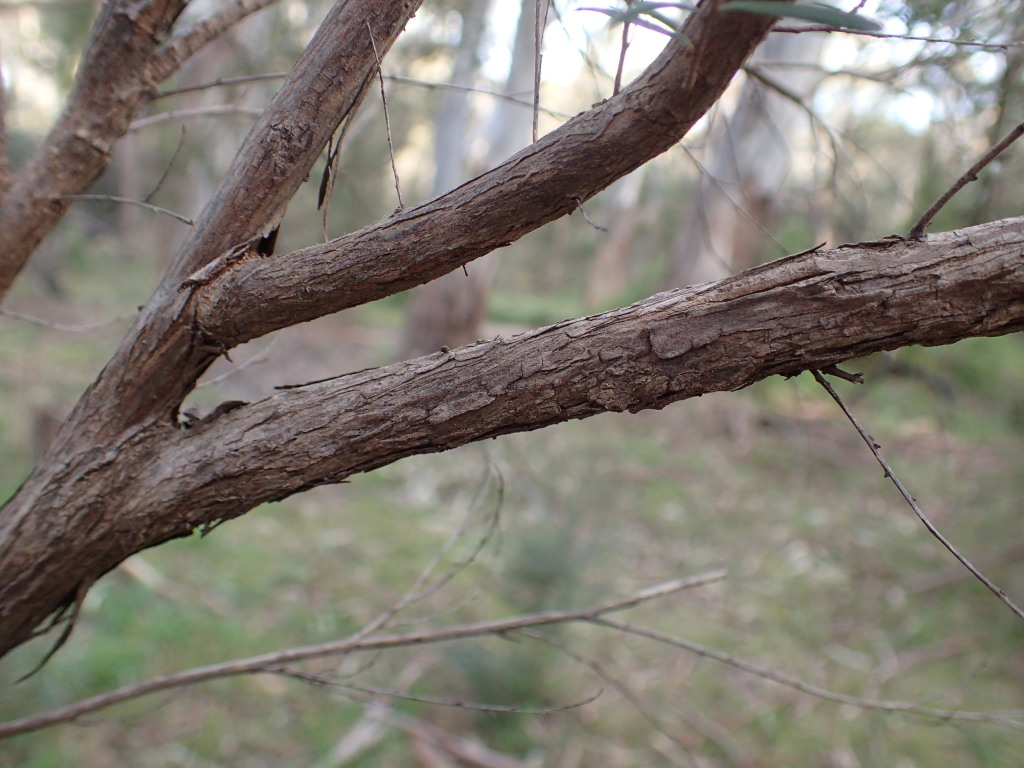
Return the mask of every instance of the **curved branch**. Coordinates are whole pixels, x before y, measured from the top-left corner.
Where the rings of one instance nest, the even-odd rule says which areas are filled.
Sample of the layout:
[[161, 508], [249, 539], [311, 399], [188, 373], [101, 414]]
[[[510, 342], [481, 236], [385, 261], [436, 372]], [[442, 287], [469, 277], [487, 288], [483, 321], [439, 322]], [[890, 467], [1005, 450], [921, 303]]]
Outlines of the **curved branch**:
[[[271, 398], [239, 408], [207, 424], [179, 433], [162, 454], [164, 464], [144, 492], [154, 500], [145, 513], [148, 525], [171, 537], [236, 516], [259, 502], [279, 499], [321, 483], [333, 483], [411, 455], [440, 451], [503, 434], [531, 430], [608, 411], [642, 411], [711, 392], [737, 390], [772, 375], [789, 375], [902, 346], [947, 344], [968, 337], [1006, 334], [1024, 328], [1024, 216], [912, 241], [893, 238], [789, 257], [712, 284], [660, 294], [626, 308], [568, 321], [506, 339], [500, 338], [378, 369], [285, 390]], [[173, 516], [159, 512], [163, 505], [178, 506]]]
[[687, 46], [673, 40], [644, 74], [615, 96], [563, 124], [498, 167], [437, 198], [333, 241], [274, 258], [236, 261], [196, 292], [195, 320], [204, 338], [228, 348], [265, 333], [393, 294], [439, 277], [568, 213], [605, 187], [676, 144], [718, 99], [739, 68], [768, 31], [772, 21], [744, 14], [718, 14], [715, 3], [706, 3], [688, 21], [682, 33], [695, 43]]
[[774, 374], [792, 375], [877, 351], [915, 344], [947, 344], [966, 337], [1005, 334], [1024, 328], [1024, 217], [909, 241], [893, 238], [789, 257], [712, 284], [659, 294], [632, 306], [393, 365], [292, 388], [252, 405], [238, 403], [183, 430], [164, 425], [134, 431], [96, 458], [88, 473], [70, 463], [34, 488], [35, 506], [8, 532], [6, 557], [0, 558], [0, 605], [8, 612], [0, 632], [0, 649], [21, 642], [14, 630], [27, 632], [61, 604], [57, 598], [83, 579], [94, 580], [136, 551], [200, 530], [207, 530], [260, 504], [375, 469], [410, 455], [443, 451], [471, 442], [611, 411], [658, 409], [672, 402], [711, 392], [739, 389]]

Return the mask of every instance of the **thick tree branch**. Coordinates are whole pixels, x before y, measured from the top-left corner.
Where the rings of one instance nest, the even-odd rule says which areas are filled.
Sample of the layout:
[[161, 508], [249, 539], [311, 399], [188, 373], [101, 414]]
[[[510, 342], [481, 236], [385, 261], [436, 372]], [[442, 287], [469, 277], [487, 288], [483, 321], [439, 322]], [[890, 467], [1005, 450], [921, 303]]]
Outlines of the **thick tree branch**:
[[438, 198], [329, 243], [273, 258], [225, 263], [222, 270], [197, 291], [195, 318], [198, 329], [207, 340], [228, 348], [268, 332], [392, 294], [432, 280], [569, 213], [605, 187], [676, 144], [719, 97], [736, 72], [770, 28], [771, 20], [744, 14], [718, 14], [710, 2], [690, 18], [682, 32], [695, 44], [687, 46], [673, 40], [645, 73], [616, 96], [577, 116], [491, 171]]
[[1005, 334], [1024, 328], [1024, 217], [909, 241], [893, 238], [786, 258], [713, 284], [660, 294], [626, 308], [311, 385], [296, 387], [181, 430], [158, 426], [128, 434], [88, 469], [68, 466], [52, 474], [26, 509], [15, 499], [9, 514], [24, 514], [3, 540], [10, 546], [0, 565], [0, 607], [8, 613], [0, 627], [0, 650], [21, 643], [15, 619], [26, 633], [61, 604], [53, 598], [73, 583], [95, 579], [135, 552], [240, 515], [254, 506], [373, 469], [414, 454], [442, 451], [474, 441], [612, 411], [652, 409], [709, 392], [735, 390], [774, 374], [792, 375], [877, 351], [915, 344], [947, 344], [966, 337]]
[[109, 164], [116, 141], [124, 135], [134, 114], [158, 85], [145, 75], [149, 60], [185, 6], [187, 0], [114, 0], [105, 4], [94, 25], [92, 37], [64, 111], [52, 131], [15, 176], [0, 206], [0, 232], [4, 232], [0, 252], [0, 295], [2, 299], [36, 247], [71, 205], [66, 196], [82, 193]]
[[[72, 601], [92, 579], [86, 573], [108, 571], [104, 554], [69, 551], [67, 541], [85, 544], [77, 532], [91, 529], [111, 512], [118, 516], [127, 512], [128, 491], [140, 478], [120, 462], [136, 452], [149, 455], [177, 432], [175, 410], [203, 370], [224, 349], [198, 344], [185, 311], [188, 295], [177, 290], [181, 278], [224, 250], [272, 226], [331, 134], [355, 102], [363, 83], [376, 71], [371, 32], [380, 52], [388, 50], [421, 0], [343, 0], [335, 5], [258, 126], [251, 132], [225, 182], [209, 204], [157, 293], [140, 313], [122, 346], [78, 404], [31, 476], [0, 512], [0, 572], [20, 573], [0, 585], [0, 654], [31, 636], [34, 626]], [[120, 477], [118, 500], [80, 497], [80, 490], [110, 473]], [[40, 542], [56, 537], [66, 542], [58, 546], [57, 557], [38, 560]], [[72, 560], [80, 563], [85, 571], [68, 570]], [[21, 568], [31, 563], [32, 575]], [[58, 487], [60, 500], [50, 492]]]

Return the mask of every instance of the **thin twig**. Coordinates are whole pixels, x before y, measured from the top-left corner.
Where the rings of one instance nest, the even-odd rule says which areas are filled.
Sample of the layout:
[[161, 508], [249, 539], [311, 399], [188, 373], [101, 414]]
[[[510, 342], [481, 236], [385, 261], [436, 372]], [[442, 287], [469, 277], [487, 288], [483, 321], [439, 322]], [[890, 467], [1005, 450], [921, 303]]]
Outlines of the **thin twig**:
[[1020, 618], [1024, 620], [1024, 612], [1007, 596], [1005, 592], [991, 581], [952, 545], [931, 522], [882, 456], [879, 445], [861, 426], [838, 394], [821, 373], [817, 370], [812, 370], [815, 379], [826, 391], [839, 406], [883, 469], [885, 476], [891, 480], [908, 504], [930, 533], [966, 568], [1000, 600]]
[[539, 107], [542, 65], [542, 44], [547, 22], [549, 0], [534, 0], [535, 6], [534, 53], [534, 76], [532, 130], [532, 141], [537, 142], [539, 133]]
[[256, 108], [233, 105], [215, 105], [201, 108], [175, 110], [154, 115], [133, 121], [129, 127], [129, 131], [138, 131], [169, 120], [220, 115], [242, 115], [252, 117], [259, 117], [265, 111], [261, 108]]
[[861, 698], [839, 693], [810, 684], [771, 668], [761, 666], [667, 633], [599, 617], [589, 621], [594, 624], [607, 627], [683, 649], [699, 656], [723, 663], [740, 670], [818, 698], [860, 708], [896, 712], [906, 712], [946, 720], [962, 720], [988, 722], [1024, 731], [1024, 721], [1016, 720], [1001, 714], [967, 711], [947, 710], [925, 707], [906, 702], [880, 700]]
[[[542, 632], [523, 630], [515, 634], [546, 643], [554, 647], [581, 665], [586, 667], [609, 685], [631, 704], [649, 725], [668, 739], [684, 752], [689, 752], [689, 746], [674, 735], [631, 687], [610, 673], [596, 660], [582, 655], [560, 640]], [[723, 746], [723, 751], [728, 752]]]
[[400, 188], [399, 177], [395, 161], [393, 144], [383, 76], [381, 66], [381, 62], [369, 22], [366, 22], [367, 29], [376, 60], [386, 131], [390, 159], [398, 202], [397, 212], [405, 209]]
[[[619, 55], [613, 85], [613, 96], [618, 94], [621, 88], [621, 84], [627, 50], [630, 44], [629, 38], [630, 22], [628, 18], [623, 21]], [[625, 0], [627, 9], [633, 5], [636, 0]]]
[[977, 162], [956, 181], [921, 217], [914, 225], [907, 235], [908, 239], [918, 239], [922, 237], [926, 229], [938, 213], [960, 189], [970, 182], [976, 180], [980, 172], [1022, 135], [1024, 135], [1024, 123], [1020, 123], [995, 145]]
[[204, 90], [216, 87], [228, 86], [270, 80], [285, 79], [288, 73], [265, 73], [233, 77], [221, 78], [199, 84], [160, 91], [151, 97], [151, 101], [182, 94]]
[[145, 203], [149, 203], [162, 187], [175, 163], [184, 145], [186, 133], [186, 127], [182, 124], [178, 142], [170, 158], [157, 182], [149, 193], [142, 198]]
[[[484, 95], [529, 107], [533, 106], [532, 100], [523, 98], [514, 94], [503, 93], [486, 88], [435, 81], [430, 81], [385, 73], [382, 78], [388, 81], [430, 89], [457, 91]], [[223, 86], [242, 84], [247, 82], [286, 78], [288, 73], [265, 73], [228, 78], [221, 78], [211, 81], [194, 85], [160, 92], [154, 96], [152, 100], [174, 95]], [[540, 106], [539, 111], [553, 117], [565, 119], [572, 118], [572, 114]]]
[[1024, 45], [1024, 42], [1016, 41], [1001, 43], [992, 43], [975, 41], [912, 35], [908, 34], [887, 33], [822, 26], [802, 26], [796, 27], [782, 26], [773, 28], [771, 32], [786, 33], [805, 33], [820, 32], [831, 33], [835, 32], [884, 39], [898, 39], [931, 43], [943, 43], [968, 47], [976, 47], [1003, 50]]
[[183, 215], [162, 207], [140, 200], [109, 195], [91, 194], [79, 194], [77, 195], [66, 195], [50, 199], [65, 200], [80, 200], [103, 201], [112, 202], [137, 206], [154, 212], [167, 215], [181, 222], [191, 226], [194, 222], [189, 218]]
[[351, 691], [376, 697], [387, 697], [409, 701], [484, 712], [541, 715], [578, 708], [591, 703], [601, 696], [602, 690], [583, 699], [566, 704], [549, 707], [528, 708], [515, 705], [499, 705], [430, 696], [345, 682], [325, 676], [289, 667], [267, 671], [342, 692]]
[[[388, 625], [393, 617], [402, 611], [438, 592], [472, 563], [490, 540], [498, 526], [504, 495], [504, 485], [502, 476], [498, 473], [498, 492], [495, 507], [489, 516], [487, 528], [466, 557], [455, 563], [431, 584], [427, 584], [430, 577], [445, 556], [465, 534], [478, 509], [476, 500], [470, 505], [462, 519], [439, 550], [433, 556], [423, 569], [413, 584], [402, 597], [356, 633], [353, 638], [366, 637]], [[483, 500], [482, 492], [476, 499]]]
[[7, 140], [6, 116], [7, 110], [7, 94], [2, 71], [0, 71], [0, 201], [4, 198], [7, 193], [11, 183], [11, 179]]
[[591, 220], [583, 207], [582, 200], [577, 197], [572, 198], [576, 204], [578, 209], [587, 223], [598, 230], [607, 233], [609, 230], [605, 227], [600, 225]]
[[270, 354], [280, 336], [275, 336], [264, 348], [250, 358], [234, 366], [224, 373], [210, 379], [199, 383], [194, 387], [198, 389], [217, 385], [240, 373], [248, 368], [263, 363]]
[[289, 663], [358, 652], [377, 651], [492, 635], [500, 635], [524, 628], [579, 621], [593, 621], [608, 613], [625, 610], [648, 601], [722, 580], [727, 575], [723, 569], [696, 576], [672, 581], [641, 590], [626, 597], [580, 610], [546, 611], [425, 631], [368, 637], [351, 637], [327, 643], [298, 647], [163, 675], [41, 713], [0, 723], [0, 739], [79, 719], [83, 716], [125, 701], [161, 691], [179, 688], [211, 680], [240, 675], [273, 673]]
[[81, 325], [65, 324], [47, 320], [5, 309], [0, 308], [0, 316], [63, 332], [78, 333], [90, 332], [110, 325], [114, 323], [133, 318], [136, 313], [124, 314], [111, 319], [95, 323]]

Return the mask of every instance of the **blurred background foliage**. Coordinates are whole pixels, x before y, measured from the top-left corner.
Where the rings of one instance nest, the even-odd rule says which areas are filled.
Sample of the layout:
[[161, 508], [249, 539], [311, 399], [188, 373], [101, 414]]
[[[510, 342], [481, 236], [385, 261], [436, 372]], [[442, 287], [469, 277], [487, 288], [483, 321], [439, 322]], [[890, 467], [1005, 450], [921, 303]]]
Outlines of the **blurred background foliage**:
[[[72, 640], [39, 675], [14, 686], [45, 650], [45, 641], [21, 650], [1, 666], [0, 716], [13, 718], [165, 672], [350, 634], [397, 599], [465, 516], [475, 521], [443, 565], [456, 564], [495, 513], [501, 521], [482, 552], [452, 584], [399, 620], [429, 626], [598, 602], [664, 580], [726, 567], [727, 581], [631, 611], [627, 618], [851, 695], [975, 711], [1022, 710], [1022, 625], [953, 562], [906, 509], [847, 423], [807, 376], [636, 415], [610, 415], [420, 458], [257, 510], [206, 537], [177, 541], [135, 557], [94, 588]], [[759, 58], [687, 141], [586, 204], [585, 210], [526, 237], [487, 265], [473, 263], [473, 309], [438, 322], [432, 350], [454, 329], [482, 339], [616, 306], [664, 289], [806, 248], [900, 233], [988, 146], [1024, 118], [1024, 9], [1019, 2], [883, 2], [864, 8], [895, 34], [1008, 44], [993, 48], [834, 34]], [[339, 676], [339, 686], [314, 688], [273, 676], [227, 680], [136, 702], [51, 731], [0, 742], [0, 766], [409, 766], [481, 765], [435, 747], [442, 735], [489, 747], [491, 765], [896, 766], [1004, 766], [1024, 763], [1024, 735], [993, 724], [929, 720], [825, 702], [676, 649], [586, 626], [553, 629], [552, 643], [498, 637], [319, 664], [316, 671]], [[1024, 495], [1024, 346], [1015, 335], [935, 349], [914, 348], [853, 362], [868, 384], [840, 387], [934, 522], [1019, 602], [1024, 592], [1020, 517]], [[13, 494], [75, 400], [109, 356], [135, 307], [146, 300], [186, 229], [170, 218], [107, 201], [81, 201], [43, 245], [0, 316], [0, 498]], [[436, 193], [444, 171], [468, 178], [529, 141], [530, 110], [486, 92], [510, 94], [516, 67], [532, 70], [534, 57], [513, 55], [518, 0], [485, 2], [428, 1], [383, 65], [395, 158], [407, 204]], [[149, 201], [189, 216], [196, 216], [279, 79], [269, 78], [174, 93], [152, 101], [94, 192]], [[263, 398], [275, 387], [385, 363], [416, 349], [405, 327], [411, 297], [402, 295], [256, 340], [217, 365], [187, 406], [201, 414], [223, 400]], [[0, 31], [14, 167], [22, 163], [67, 92], [96, 2], [0, 4]], [[546, 30], [541, 132], [611, 94], [621, 32], [575, 3], [556, 2]], [[280, 0], [199, 54], [166, 89], [187, 89], [220, 79], [287, 72], [328, 4]], [[327, 222], [329, 237], [369, 224], [396, 207], [380, 98], [375, 93], [348, 131]], [[932, 226], [938, 231], [1019, 213], [1024, 152], [1011, 150], [954, 199]], [[323, 238], [318, 169], [288, 210], [278, 251], [299, 248]], [[546, 714], [497, 714], [366, 693], [370, 687], [460, 702], [556, 709]], [[465, 138], [456, 169], [444, 169], [436, 125], [457, 107]], [[636, 34], [625, 67], [634, 74], [655, 55], [664, 37]], [[465, 87], [459, 107], [440, 84], [457, 80]], [[199, 19], [217, 4], [195, 0], [188, 13]], [[800, 95], [803, 107], [778, 95], [777, 86]], [[45, 318], [49, 326], [18, 319], [10, 312]], [[601, 691], [587, 706], [556, 711]]]

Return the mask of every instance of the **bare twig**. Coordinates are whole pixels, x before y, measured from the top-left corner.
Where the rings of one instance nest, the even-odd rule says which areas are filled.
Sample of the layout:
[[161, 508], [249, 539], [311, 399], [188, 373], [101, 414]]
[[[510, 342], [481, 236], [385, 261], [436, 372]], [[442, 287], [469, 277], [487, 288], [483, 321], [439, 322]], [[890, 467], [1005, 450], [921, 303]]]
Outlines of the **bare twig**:
[[393, 172], [395, 188], [398, 201], [398, 207], [396, 212], [401, 211], [405, 208], [400, 188], [399, 177], [395, 160], [391, 129], [380, 57], [369, 23], [367, 21], [367, 29], [375, 55], [383, 109], [391, 167]]
[[[525, 106], [534, 106], [532, 101], [513, 94], [503, 93], [486, 88], [459, 84], [425, 80], [390, 74], [382, 74], [383, 79], [396, 83], [411, 85], [429, 89], [448, 90], [485, 95]], [[169, 96], [223, 86], [229, 86], [251, 82], [286, 78], [288, 73], [266, 73], [228, 78], [222, 78], [199, 84], [163, 91], [154, 96], [153, 100]], [[539, 110], [552, 117], [568, 119], [571, 114], [539, 106]]]
[[970, 182], [976, 180], [980, 172], [1022, 135], [1024, 135], [1024, 122], [1016, 126], [953, 184], [921, 217], [913, 226], [907, 236], [911, 239], [919, 239], [937, 214], [961, 188]]
[[500, 635], [525, 628], [577, 621], [594, 621], [605, 614], [630, 608], [650, 600], [667, 596], [683, 590], [714, 583], [725, 578], [726, 572], [719, 570], [692, 577], [671, 581], [641, 590], [626, 597], [580, 610], [546, 611], [425, 631], [368, 637], [355, 636], [331, 642], [288, 649], [163, 675], [41, 713], [0, 723], [0, 739], [39, 730], [52, 725], [74, 721], [85, 715], [125, 701], [162, 691], [180, 688], [215, 679], [240, 675], [274, 673], [289, 663], [358, 652], [377, 651], [492, 635]]
[[174, 110], [135, 120], [129, 126], [129, 131], [138, 131], [169, 120], [222, 115], [240, 115], [254, 117], [258, 117], [263, 114], [263, 109], [233, 105], [215, 105], [201, 108]]
[[197, 389], [218, 385], [250, 367], [260, 364], [268, 358], [271, 352], [280, 336], [275, 336], [264, 348], [254, 355], [236, 365], [224, 373], [212, 378], [208, 380], [202, 381], [196, 385]]
[[1024, 619], [1024, 612], [1007, 596], [1005, 592], [991, 581], [952, 545], [930, 521], [880, 453], [880, 446], [861, 426], [835, 390], [818, 370], [812, 370], [815, 379], [826, 391], [839, 406], [883, 469], [885, 476], [891, 480], [905, 500], [930, 533], [966, 568], [1017, 616]]
[[402, 597], [373, 620], [361, 628], [353, 637], [357, 638], [366, 637], [388, 625], [393, 617], [407, 608], [438, 592], [467, 567], [472, 563], [490, 540], [499, 523], [504, 496], [503, 477], [496, 473], [498, 493], [494, 509], [489, 516], [486, 529], [465, 558], [456, 562], [431, 584], [428, 584], [430, 577], [442, 560], [460, 539], [464, 536], [477, 512], [487, 483], [482, 484], [481, 492], [470, 506], [460, 522], [422, 570], [413, 584]]
[[47, 320], [5, 309], [0, 308], [0, 316], [63, 332], [79, 333], [90, 332], [133, 317], [136, 313], [121, 315], [111, 319], [95, 323], [78, 325], [74, 324], [65, 324]]
[[607, 233], [609, 230], [605, 227], [598, 224], [592, 220], [590, 218], [583, 207], [582, 201], [578, 198], [573, 198], [578, 210], [579, 210], [586, 222], [599, 231]]
[[[607, 671], [601, 663], [594, 659], [584, 656], [573, 649], [567, 644], [556, 638], [541, 632], [525, 630], [515, 634], [550, 644], [578, 663], [586, 667], [609, 685], [634, 707], [644, 720], [653, 728], [664, 736], [683, 752], [688, 752], [691, 747], [674, 734], [670, 730], [630, 686]], [[726, 754], [733, 755], [725, 746], [720, 744]], [[734, 761], [739, 765], [745, 765], [744, 761]]]
[[228, 86], [270, 80], [283, 80], [288, 76], [286, 72], [280, 73], [265, 73], [233, 77], [221, 78], [199, 84], [160, 91], [151, 97], [152, 101], [172, 96], [204, 90], [217, 87]]
[[183, 223], [190, 225], [194, 223], [191, 219], [183, 215], [162, 207], [140, 200], [109, 195], [93, 194], [80, 194], [76, 195], [67, 195], [50, 199], [104, 201], [137, 206], [154, 212], [167, 215]]
[[549, 5], [549, 0], [534, 0], [535, 4], [534, 49], [535, 56], [534, 61], [534, 83], [533, 94], [532, 141], [536, 143], [539, 133], [539, 107], [542, 66], [542, 48], [544, 33], [546, 28]]
[[142, 200], [148, 204], [162, 187], [175, 163], [184, 145], [186, 133], [186, 127], [182, 125], [180, 131], [179, 139], [170, 159], [167, 163], [161, 175], [152, 189]]
[[2, 201], [10, 186], [11, 182], [7, 143], [6, 116], [7, 105], [6, 100], [6, 89], [2, 69], [0, 69], [0, 201]]
[[375, 698], [384, 697], [429, 704], [484, 712], [538, 715], [548, 714], [577, 708], [591, 703], [601, 696], [601, 691], [585, 698], [566, 704], [549, 707], [529, 708], [516, 705], [500, 705], [421, 695], [402, 691], [355, 684], [289, 667], [281, 668], [267, 671], [340, 692], [351, 692], [370, 695]]
[[820, 32], [831, 33], [835, 32], [884, 39], [898, 39], [931, 43], [943, 43], [961, 46], [1003, 50], [1024, 45], [1024, 42], [991, 43], [978, 41], [931, 37], [905, 34], [874, 32], [862, 30], [842, 29], [825, 26], [777, 26], [772, 29], [772, 33], [803, 33]]
[[356, 122], [356, 118], [367, 94], [370, 90], [370, 80], [367, 80], [360, 89], [351, 108], [345, 117], [335, 137], [328, 141], [326, 152], [326, 159], [318, 199], [318, 207], [322, 212], [322, 232], [324, 243], [329, 239], [328, 222], [330, 207], [337, 176], [337, 170], [341, 149], [345, 139]]
[[[623, 21], [621, 37], [619, 55], [613, 85], [613, 95], [618, 94], [620, 90], [626, 55], [630, 42], [629, 38], [630, 22], [628, 18]], [[633, 5], [636, 0], [625, 0], [627, 9]]]
[[1024, 731], [1024, 722], [998, 713], [949, 710], [925, 707], [912, 703], [861, 698], [839, 693], [810, 684], [774, 669], [755, 664], [726, 653], [712, 649], [670, 634], [626, 623], [598, 617], [589, 621], [594, 624], [607, 627], [683, 649], [699, 656], [717, 661], [762, 678], [821, 699], [860, 708], [894, 712], [904, 712], [944, 720], [958, 720], [988, 722]]

